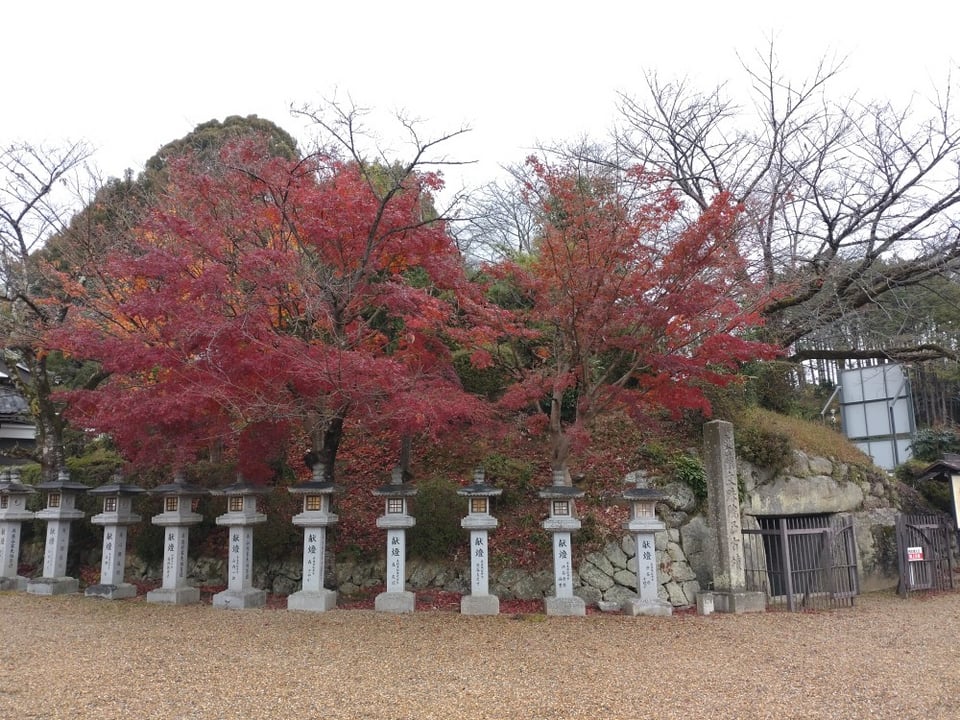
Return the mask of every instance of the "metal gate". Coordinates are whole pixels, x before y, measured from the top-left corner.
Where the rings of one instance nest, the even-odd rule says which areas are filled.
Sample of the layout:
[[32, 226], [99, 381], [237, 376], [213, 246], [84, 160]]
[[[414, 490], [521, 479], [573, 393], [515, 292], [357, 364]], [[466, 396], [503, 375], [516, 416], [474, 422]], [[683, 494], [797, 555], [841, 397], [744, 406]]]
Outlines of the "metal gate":
[[824, 609], [852, 605], [854, 597], [859, 594], [859, 582], [856, 545], [852, 517], [839, 515], [806, 515], [746, 518], [743, 531], [745, 558], [746, 590], [766, 592], [768, 607], [785, 607], [791, 611], [810, 609]]
[[911, 592], [922, 590], [941, 591], [954, 588], [953, 561], [951, 547], [954, 530], [952, 522], [945, 516], [933, 515], [902, 515], [897, 515], [896, 530], [899, 576], [899, 594], [904, 598]]

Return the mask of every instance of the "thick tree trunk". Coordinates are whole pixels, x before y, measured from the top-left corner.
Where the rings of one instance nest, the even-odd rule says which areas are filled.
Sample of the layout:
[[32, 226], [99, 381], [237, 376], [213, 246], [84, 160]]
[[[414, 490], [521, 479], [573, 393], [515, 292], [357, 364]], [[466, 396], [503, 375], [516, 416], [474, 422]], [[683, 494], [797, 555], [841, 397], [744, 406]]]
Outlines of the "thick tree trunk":
[[571, 447], [570, 439], [562, 426], [561, 417], [561, 406], [562, 396], [555, 392], [551, 402], [550, 423], [551, 467], [554, 472], [563, 471], [563, 484], [568, 485], [572, 484], [567, 463], [569, 458]]
[[339, 415], [318, 426], [311, 434], [312, 444], [312, 452], [316, 461], [324, 465], [324, 480], [334, 482], [336, 457], [343, 437], [343, 429], [344, 419], [343, 415]]

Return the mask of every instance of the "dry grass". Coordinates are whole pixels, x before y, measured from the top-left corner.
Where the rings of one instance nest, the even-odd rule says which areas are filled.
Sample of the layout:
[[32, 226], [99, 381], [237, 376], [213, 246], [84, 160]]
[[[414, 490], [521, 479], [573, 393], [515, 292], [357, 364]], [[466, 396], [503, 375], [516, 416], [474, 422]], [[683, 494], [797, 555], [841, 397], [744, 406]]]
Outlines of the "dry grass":
[[398, 616], [363, 610], [339, 610], [318, 614], [270, 610], [225, 611], [206, 606], [177, 607], [149, 605], [141, 600], [110, 602], [78, 597], [41, 597], [0, 592], [0, 717], [39, 720], [57, 718], [140, 719], [249, 718], [542, 719], [553, 718], [887, 718], [900, 720], [960, 717], [960, 593], [904, 601], [888, 593], [862, 597], [854, 608], [823, 613], [685, 616], [658, 618], [594, 615], [581, 618], [548, 618], [541, 615], [474, 617], [438, 611]]
[[847, 440], [840, 432], [822, 424], [784, 415], [765, 409], [755, 407], [745, 410], [741, 421], [745, 423], [787, 436], [790, 440], [793, 448], [801, 450], [808, 454], [831, 458], [847, 464], [869, 467], [873, 466], [872, 459]]

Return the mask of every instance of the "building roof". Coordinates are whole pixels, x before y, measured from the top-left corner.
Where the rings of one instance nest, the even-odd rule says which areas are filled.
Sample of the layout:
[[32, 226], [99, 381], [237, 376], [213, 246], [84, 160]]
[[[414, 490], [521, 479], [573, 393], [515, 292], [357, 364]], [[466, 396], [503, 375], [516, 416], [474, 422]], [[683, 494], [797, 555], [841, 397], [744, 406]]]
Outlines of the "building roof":
[[927, 480], [940, 479], [948, 480], [953, 475], [960, 474], [960, 454], [954, 453], [945, 453], [943, 458], [929, 465], [920, 475], [917, 479], [918, 482]]

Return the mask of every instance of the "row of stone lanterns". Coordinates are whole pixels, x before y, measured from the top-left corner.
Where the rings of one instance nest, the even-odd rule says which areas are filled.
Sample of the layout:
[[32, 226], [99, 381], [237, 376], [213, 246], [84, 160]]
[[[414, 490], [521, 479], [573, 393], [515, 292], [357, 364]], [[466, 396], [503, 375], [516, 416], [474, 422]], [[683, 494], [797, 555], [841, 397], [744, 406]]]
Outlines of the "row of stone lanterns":
[[[257, 497], [269, 489], [239, 481], [217, 492], [187, 483], [181, 473], [170, 483], [148, 491], [161, 497], [163, 510], [150, 521], [164, 529], [162, 586], [146, 594], [147, 602], [182, 604], [198, 603], [201, 592], [187, 582], [189, 529], [203, 520], [196, 510], [201, 498], [212, 493], [227, 497], [227, 512], [217, 517], [215, 524], [229, 528], [228, 588], [212, 597], [215, 608], [247, 608], [264, 606], [267, 592], [252, 586], [253, 526], [267, 520], [257, 509]], [[0, 482], [0, 590], [21, 589], [43, 595], [77, 592], [78, 581], [65, 575], [71, 521], [85, 516], [75, 508], [76, 497], [88, 487], [72, 481], [63, 469], [56, 481], [38, 484], [35, 489], [47, 491], [47, 507], [35, 513], [26, 510], [26, 498], [36, 490], [20, 483], [16, 470]], [[288, 596], [289, 610], [325, 611], [336, 607], [337, 593], [325, 587], [326, 530], [339, 519], [330, 510], [334, 484], [324, 480], [324, 466], [316, 465], [311, 480], [289, 488], [289, 493], [302, 496], [302, 511], [293, 517], [293, 524], [304, 529], [302, 589]], [[142, 519], [132, 511], [133, 497], [145, 490], [116, 480], [89, 492], [103, 497], [103, 511], [90, 520], [104, 529], [100, 583], [85, 589], [88, 596], [116, 599], [136, 596], [136, 588], [123, 580], [128, 527]], [[544, 601], [548, 615], [584, 615], [585, 602], [573, 594], [572, 533], [581, 527], [574, 502], [585, 493], [564, 482], [563, 472], [554, 472], [553, 484], [539, 494], [549, 502], [549, 515], [542, 525], [553, 537], [555, 594]], [[387, 530], [386, 590], [375, 598], [376, 610], [404, 614], [415, 610], [415, 594], [405, 590], [406, 530], [417, 522], [408, 512], [407, 502], [417, 491], [396, 468], [389, 483], [372, 492], [385, 500], [384, 514], [377, 519], [377, 527]], [[491, 615], [499, 613], [499, 598], [489, 593], [488, 533], [499, 524], [490, 512], [490, 500], [503, 492], [485, 482], [483, 468], [476, 469], [472, 484], [457, 491], [468, 500], [468, 513], [460, 525], [470, 531], [471, 593], [460, 600], [462, 614]], [[637, 597], [626, 601], [622, 609], [629, 614], [670, 615], [671, 605], [659, 599], [653, 534], [665, 528], [655, 517], [655, 504], [663, 497], [656, 491], [639, 485], [623, 493], [631, 505], [631, 517], [623, 526], [634, 534], [637, 550]], [[30, 581], [17, 575], [21, 522], [35, 518], [48, 521], [43, 575]]]

